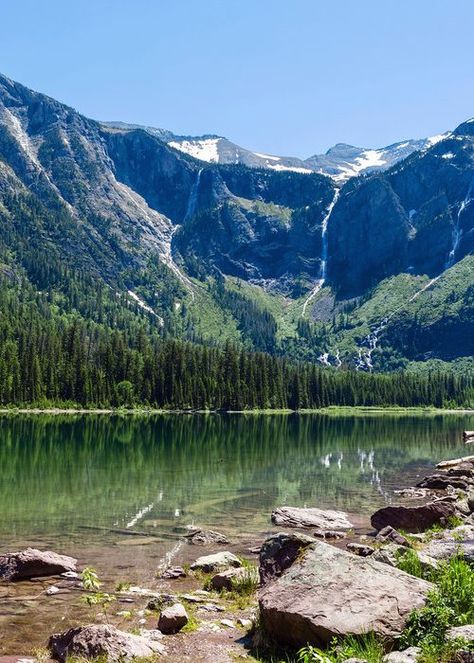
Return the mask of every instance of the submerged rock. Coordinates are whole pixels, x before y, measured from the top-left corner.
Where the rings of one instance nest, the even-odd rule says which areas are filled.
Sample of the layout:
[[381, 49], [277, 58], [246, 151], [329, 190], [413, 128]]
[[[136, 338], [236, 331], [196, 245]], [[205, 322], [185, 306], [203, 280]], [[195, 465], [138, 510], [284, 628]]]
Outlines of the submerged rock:
[[241, 567], [242, 564], [238, 558], [233, 553], [226, 551], [200, 557], [189, 567], [193, 570], [201, 570], [205, 572], [212, 572], [219, 569], [223, 569], [231, 567]]
[[32, 548], [28, 548], [24, 551], [0, 555], [0, 580], [11, 581], [15, 581], [37, 577], [58, 575], [67, 572], [75, 572], [77, 563], [77, 559], [50, 551], [42, 551]]
[[187, 535], [186, 536], [187, 541], [192, 544], [197, 545], [226, 545], [230, 543], [227, 537], [219, 532], [211, 530], [196, 530]]
[[260, 551], [260, 565], [259, 570], [261, 582], [264, 583], [269, 580], [280, 576], [284, 570], [291, 566], [302, 550], [315, 543], [315, 539], [304, 534], [296, 533], [278, 533], [268, 538], [263, 544]]
[[277, 525], [282, 526], [298, 528], [313, 528], [324, 532], [329, 531], [336, 531], [352, 529], [353, 525], [349, 520], [347, 514], [343, 512], [330, 510], [323, 510], [316, 508], [280, 507], [272, 512], [271, 517], [272, 522]]
[[173, 634], [179, 632], [188, 622], [188, 616], [184, 607], [181, 603], [178, 603], [166, 608], [161, 612], [158, 623], [158, 629], [164, 634]]
[[278, 578], [268, 581], [259, 592], [259, 601], [262, 627], [269, 636], [281, 644], [303, 646], [307, 643], [326, 645], [334, 638], [373, 632], [385, 639], [389, 643], [400, 635], [411, 612], [425, 604], [426, 596], [433, 586], [429, 583], [375, 561], [373, 557], [361, 558], [322, 542], [316, 542], [309, 545]]
[[165, 652], [163, 645], [151, 639], [121, 631], [111, 625], [88, 625], [72, 628], [61, 634], [55, 634], [50, 637], [48, 645], [53, 657], [62, 663], [73, 655], [89, 658], [95, 658], [99, 656], [105, 656], [109, 662], [130, 661], [134, 658], [149, 656]]
[[371, 524], [378, 532], [389, 525], [394, 528], [398, 528], [411, 532], [422, 532], [436, 524], [444, 524], [450, 516], [454, 515], [455, 511], [455, 507], [452, 503], [444, 501], [439, 501], [420, 506], [389, 506], [381, 508], [372, 515], [371, 520]]

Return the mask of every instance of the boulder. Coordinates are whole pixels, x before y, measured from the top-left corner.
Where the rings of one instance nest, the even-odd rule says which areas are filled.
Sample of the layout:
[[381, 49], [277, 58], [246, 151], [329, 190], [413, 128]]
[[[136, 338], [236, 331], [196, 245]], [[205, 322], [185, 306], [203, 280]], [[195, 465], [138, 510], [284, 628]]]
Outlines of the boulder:
[[63, 663], [69, 658], [73, 656], [88, 658], [95, 658], [103, 655], [109, 662], [130, 661], [134, 658], [150, 656], [164, 652], [164, 648], [159, 642], [140, 636], [121, 631], [110, 625], [88, 625], [72, 628], [61, 634], [55, 634], [50, 637], [48, 644], [52, 657]]
[[375, 550], [372, 556], [372, 558], [378, 562], [389, 565], [389, 566], [396, 567], [398, 563], [399, 558], [407, 551], [406, 547], [399, 545], [393, 542], [389, 542], [388, 544], [382, 547]]
[[470, 478], [474, 478], [474, 465], [471, 463], [462, 463], [454, 467], [452, 467], [447, 470], [447, 474], [451, 476], [462, 476]]
[[225, 545], [229, 544], [228, 538], [224, 535], [216, 531], [210, 530], [196, 530], [187, 535], [186, 536], [187, 541], [192, 544], [197, 545]]
[[435, 524], [441, 524], [445, 523], [447, 519], [455, 513], [455, 509], [452, 503], [444, 501], [439, 501], [420, 506], [389, 506], [381, 508], [372, 515], [371, 520], [372, 525], [378, 532], [388, 525], [411, 532], [422, 532], [429, 528]]
[[472, 510], [469, 505], [469, 503], [467, 499], [459, 499], [454, 502], [455, 509], [460, 517], [463, 518], [464, 516], [468, 516], [471, 514]]
[[441, 490], [446, 489], [450, 486], [466, 491], [471, 483], [467, 480], [458, 476], [450, 476], [446, 474], [435, 474], [424, 478], [424, 479], [415, 485], [420, 488], [435, 489]]
[[427, 556], [437, 562], [449, 559], [459, 554], [462, 554], [465, 560], [470, 563], [474, 563], [474, 540], [461, 540], [451, 537], [432, 539], [423, 550], [423, 555]]
[[50, 551], [42, 551], [32, 548], [28, 548], [24, 551], [0, 555], [0, 580], [13, 581], [28, 579], [35, 577], [58, 575], [67, 572], [75, 572], [76, 568], [77, 560], [71, 557], [63, 555]]
[[375, 552], [375, 549], [371, 546], [355, 542], [351, 542], [346, 545], [347, 550], [359, 556], [364, 557], [371, 555]]
[[[377, 561], [393, 567], [398, 567], [401, 559], [409, 551], [406, 547], [398, 545], [394, 543], [390, 543], [377, 550], [373, 553], [373, 558]], [[417, 556], [424, 571], [431, 572], [437, 568], [437, 561], [428, 555], [423, 551], [425, 550], [417, 552]]]
[[161, 612], [158, 623], [158, 629], [164, 634], [174, 634], [180, 631], [188, 622], [188, 616], [184, 607], [180, 602], [166, 608]]
[[233, 567], [241, 567], [242, 565], [239, 559], [233, 553], [226, 551], [200, 557], [189, 567], [193, 570], [201, 570], [208, 573], [221, 569]]
[[349, 520], [347, 514], [343, 512], [330, 510], [323, 510], [316, 508], [280, 507], [272, 512], [271, 519], [274, 524], [281, 526], [299, 528], [314, 528], [321, 531], [336, 531], [352, 529], [353, 525]]
[[411, 647], [407, 649], [402, 651], [395, 651], [388, 654], [383, 657], [382, 663], [416, 663], [416, 662], [422, 650], [418, 647]]
[[446, 634], [446, 639], [451, 640], [462, 639], [468, 643], [474, 644], [474, 625], [470, 624], [466, 625], [454, 627], [448, 630]]
[[375, 539], [383, 543], [388, 542], [392, 542], [400, 546], [410, 547], [410, 544], [407, 538], [400, 534], [397, 530], [390, 526], [386, 526], [378, 532]]
[[259, 560], [260, 564], [259, 570], [261, 583], [265, 583], [268, 580], [280, 576], [284, 570], [291, 566], [302, 550], [303, 550], [316, 541], [315, 539], [304, 534], [296, 533], [278, 533], [268, 538], [261, 547]]
[[211, 578], [210, 585], [213, 590], [219, 591], [224, 590], [231, 591], [233, 587], [233, 582], [241, 578], [245, 578], [249, 572], [246, 568], [233, 568], [218, 573]]
[[259, 603], [262, 628], [272, 638], [281, 644], [303, 646], [307, 643], [325, 646], [334, 638], [373, 632], [383, 638], [388, 644], [400, 635], [411, 612], [424, 606], [427, 593], [433, 588], [432, 584], [375, 561], [373, 557], [361, 558], [322, 542], [316, 542], [309, 545], [279, 577], [267, 582], [259, 591]]

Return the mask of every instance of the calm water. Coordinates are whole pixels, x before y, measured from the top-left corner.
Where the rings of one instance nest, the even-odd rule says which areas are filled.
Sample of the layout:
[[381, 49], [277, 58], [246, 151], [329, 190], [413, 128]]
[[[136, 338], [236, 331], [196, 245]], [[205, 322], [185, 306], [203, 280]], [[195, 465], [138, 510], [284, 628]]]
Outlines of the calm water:
[[[269, 530], [269, 514], [276, 505], [287, 504], [338, 508], [367, 516], [377, 506], [394, 500], [393, 489], [410, 484], [440, 459], [469, 453], [462, 441], [462, 430], [474, 428], [474, 416], [347, 416], [307, 415], [273, 416], [168, 415], [152, 417], [66, 416], [21, 416], [0, 418], [0, 552], [30, 545], [53, 548], [77, 556], [81, 563], [96, 566], [105, 579], [151, 583], [163, 559], [172, 551], [185, 527], [193, 524], [225, 531], [233, 541], [249, 541]], [[18, 589], [0, 590], [0, 653], [18, 651], [32, 618], [32, 602], [18, 601]], [[59, 624], [60, 598], [41, 608], [45, 631]], [[153, 536], [125, 536], [116, 530], [126, 529]]]

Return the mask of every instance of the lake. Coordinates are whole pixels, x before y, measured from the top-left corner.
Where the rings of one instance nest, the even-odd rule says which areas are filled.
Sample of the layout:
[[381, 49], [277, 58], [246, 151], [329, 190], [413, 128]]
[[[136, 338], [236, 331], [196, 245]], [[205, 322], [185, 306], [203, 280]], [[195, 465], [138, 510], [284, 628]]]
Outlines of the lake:
[[[271, 528], [269, 516], [273, 508], [281, 504], [341, 509], [368, 517], [375, 508], [395, 500], [394, 489], [411, 485], [441, 459], [469, 454], [462, 440], [463, 429], [474, 429], [474, 417], [457, 415], [328, 415], [324, 414], [258, 415], [201, 415], [170, 414], [153, 416], [63, 415], [21, 415], [0, 417], [0, 552], [18, 550], [29, 545], [57, 550], [78, 557], [81, 564], [93, 565], [107, 582], [125, 580], [151, 586], [157, 571], [178, 551], [180, 537], [190, 525], [220, 530], [241, 547], [262, 539]], [[72, 620], [76, 615], [66, 594], [53, 598], [42, 607], [39, 622], [32, 583], [0, 587], [0, 653], [12, 653], [30, 639], [32, 646], [44, 642], [45, 635], [64, 626], [65, 609]], [[31, 635], [31, 621], [40, 625]], [[47, 584], [35, 583], [39, 591]]]

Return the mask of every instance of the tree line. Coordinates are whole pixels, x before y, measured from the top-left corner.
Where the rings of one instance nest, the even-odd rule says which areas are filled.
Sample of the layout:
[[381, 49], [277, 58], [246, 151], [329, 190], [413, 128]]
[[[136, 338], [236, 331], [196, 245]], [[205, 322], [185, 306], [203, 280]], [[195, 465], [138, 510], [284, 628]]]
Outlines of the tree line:
[[[77, 313], [58, 312], [58, 303], [47, 293], [38, 293], [25, 288], [0, 288], [0, 401], [2, 405], [33, 403], [54, 404], [71, 403], [92, 407], [147, 405], [152, 407], [176, 409], [222, 409], [226, 410], [319, 408], [332, 405], [355, 406], [474, 406], [474, 382], [472, 376], [440, 373], [424, 375], [399, 372], [388, 374], [366, 374], [353, 371], [325, 369], [313, 363], [293, 361], [261, 352], [250, 352], [229, 343], [222, 347], [210, 347], [180, 340], [174, 340], [151, 333], [149, 320], [131, 314], [122, 320], [111, 313], [106, 316], [114, 325], [83, 318]], [[123, 304], [116, 302], [117, 310], [123, 310]]]

